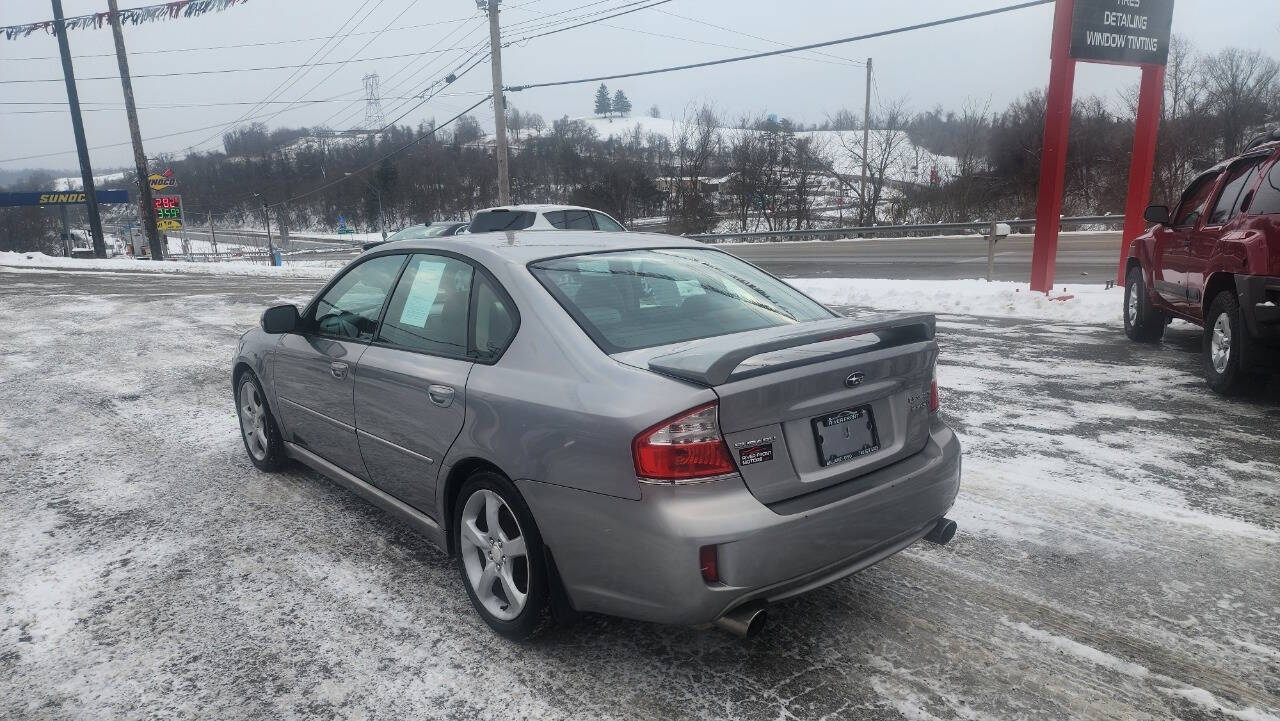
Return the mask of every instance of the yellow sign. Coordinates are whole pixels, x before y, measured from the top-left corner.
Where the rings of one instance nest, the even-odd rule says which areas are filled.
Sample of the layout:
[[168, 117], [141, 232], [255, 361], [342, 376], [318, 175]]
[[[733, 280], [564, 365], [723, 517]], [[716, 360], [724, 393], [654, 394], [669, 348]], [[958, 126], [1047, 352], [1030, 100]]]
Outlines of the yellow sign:
[[178, 220], [168, 219], [159, 219], [157, 222], [157, 230], [162, 231], [181, 230], [182, 226]]
[[172, 169], [167, 169], [162, 173], [153, 173], [148, 176], [148, 183], [153, 191], [159, 192], [171, 189], [176, 187], [176, 178], [173, 173]]
[[86, 194], [82, 192], [73, 192], [71, 193], [48, 193], [40, 194], [39, 199], [39, 204], [43, 205], [48, 204], [85, 204]]

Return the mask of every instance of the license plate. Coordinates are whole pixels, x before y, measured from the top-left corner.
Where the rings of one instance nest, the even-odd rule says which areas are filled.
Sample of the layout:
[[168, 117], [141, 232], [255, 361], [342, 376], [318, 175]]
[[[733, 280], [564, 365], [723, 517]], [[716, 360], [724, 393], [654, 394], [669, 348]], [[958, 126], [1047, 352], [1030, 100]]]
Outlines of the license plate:
[[811, 422], [813, 427], [820, 464], [825, 467], [858, 458], [879, 451], [880, 445], [870, 405], [858, 408], [848, 409], [815, 418]]

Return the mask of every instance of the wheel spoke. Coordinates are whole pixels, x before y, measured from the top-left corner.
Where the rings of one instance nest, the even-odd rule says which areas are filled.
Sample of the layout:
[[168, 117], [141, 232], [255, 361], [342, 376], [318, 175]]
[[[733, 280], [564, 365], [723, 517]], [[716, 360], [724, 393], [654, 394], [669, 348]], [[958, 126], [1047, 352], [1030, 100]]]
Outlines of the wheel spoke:
[[493, 592], [493, 583], [500, 576], [497, 565], [490, 562], [487, 562], [481, 574], [477, 584], [476, 592], [480, 599], [487, 605], [497, 600], [496, 596]]
[[461, 526], [461, 539], [478, 549], [482, 552], [487, 553], [489, 549], [488, 539], [485, 534], [476, 527], [474, 519], [464, 519]]
[[523, 608], [527, 595], [519, 590], [516, 585], [512, 576], [512, 568], [510, 564], [506, 564], [498, 575], [503, 591], [506, 596], [509, 603], [509, 611], [516, 612]]
[[502, 501], [493, 492], [485, 491], [485, 504], [486, 522], [488, 533], [492, 538], [500, 532], [499, 520], [499, 509]]
[[525, 542], [523, 537], [519, 537], [512, 539], [503, 539], [503, 553], [509, 557], [522, 557], [526, 556], [526, 549]]
[[254, 435], [259, 444], [261, 449], [264, 451], [268, 448], [269, 444], [263, 428], [259, 426], [255, 431]]

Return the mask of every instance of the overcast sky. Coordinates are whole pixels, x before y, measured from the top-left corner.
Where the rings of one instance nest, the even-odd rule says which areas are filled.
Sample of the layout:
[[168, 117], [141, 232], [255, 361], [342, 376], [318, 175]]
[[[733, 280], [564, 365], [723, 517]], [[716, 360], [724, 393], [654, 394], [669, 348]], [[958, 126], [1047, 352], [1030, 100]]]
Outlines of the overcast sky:
[[[861, 112], [865, 70], [841, 60], [874, 58], [876, 96], [887, 99], [905, 97], [912, 109], [958, 108], [970, 99], [999, 110], [1024, 91], [1047, 84], [1051, 4], [986, 18], [827, 49], [828, 55], [784, 56], [610, 83], [626, 92], [639, 115], [656, 103], [665, 117], [678, 116], [690, 103], [708, 101], [730, 118], [745, 113], [775, 113], [806, 122], [819, 122], [843, 106]], [[502, 54], [507, 85], [602, 75], [700, 61], [871, 32], [1011, 4], [1012, 0], [675, 0], [663, 6], [508, 47]], [[279, 100], [331, 100], [292, 107], [280, 103], [251, 111], [271, 126], [361, 127], [364, 120], [362, 76], [378, 72], [388, 121], [416, 103], [405, 99], [461, 63], [478, 43], [487, 42], [487, 24], [472, 0], [369, 0], [359, 26], [324, 58], [324, 62], [353, 61], [310, 69]], [[125, 28], [133, 75], [301, 64], [324, 46], [324, 39], [252, 47], [157, 53], [153, 51], [330, 37], [364, 0], [253, 0], [219, 13]], [[15, 40], [0, 39], [0, 81], [48, 79], [52, 82], [0, 83], [0, 158], [69, 151], [59, 156], [0, 163], [0, 168], [46, 167], [75, 168], [74, 144], [55, 38], [43, 32]], [[261, 101], [295, 71], [290, 69], [134, 79], [144, 139], [217, 125], [211, 129], [150, 140], [148, 155], [220, 148], [221, 131], [253, 108], [247, 104], [174, 109], [147, 106]], [[1206, 52], [1232, 45], [1280, 54], [1280, 0], [1177, 0], [1173, 28]], [[80, 91], [90, 148], [129, 141], [109, 27], [70, 33]], [[533, 33], [537, 25], [625, 4], [625, 0], [504, 0], [502, 18], [506, 40]], [[589, 115], [594, 85], [524, 91], [508, 96], [513, 106], [552, 117]], [[401, 123], [449, 118], [488, 92], [490, 67], [485, 62], [428, 104], [408, 114]], [[1099, 93], [1113, 98], [1139, 79], [1135, 68], [1082, 64], [1077, 73], [1076, 94]], [[4, 0], [0, 5], [0, 26], [50, 18], [50, 4], [43, 0]], [[131, 164], [128, 145], [91, 150], [95, 170]], [[67, 16], [105, 10], [106, 0], [63, 0]], [[450, 49], [446, 52], [394, 59], [360, 59]], [[475, 111], [486, 127], [493, 125], [489, 104]], [[120, 0], [123, 7], [147, 4], [141, 0]], [[545, 16], [589, 4], [585, 9]]]

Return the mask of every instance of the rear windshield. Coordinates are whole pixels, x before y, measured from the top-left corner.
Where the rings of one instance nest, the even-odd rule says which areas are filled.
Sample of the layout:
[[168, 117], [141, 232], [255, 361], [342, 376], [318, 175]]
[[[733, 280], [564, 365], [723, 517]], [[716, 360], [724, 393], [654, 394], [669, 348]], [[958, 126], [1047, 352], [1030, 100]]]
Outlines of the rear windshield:
[[788, 285], [730, 255], [712, 250], [686, 249], [621, 251], [553, 259], [530, 264], [533, 273], [603, 350], [608, 354], [770, 327], [831, 318], [834, 314]]
[[521, 230], [529, 227], [533, 224], [535, 217], [534, 213], [525, 211], [485, 211], [475, 215], [470, 224], [469, 233], [476, 233]]
[[430, 231], [433, 226], [419, 225], [405, 228], [397, 232], [388, 238], [386, 242], [392, 242], [401, 240], [420, 239], [431, 237], [435, 234]]

